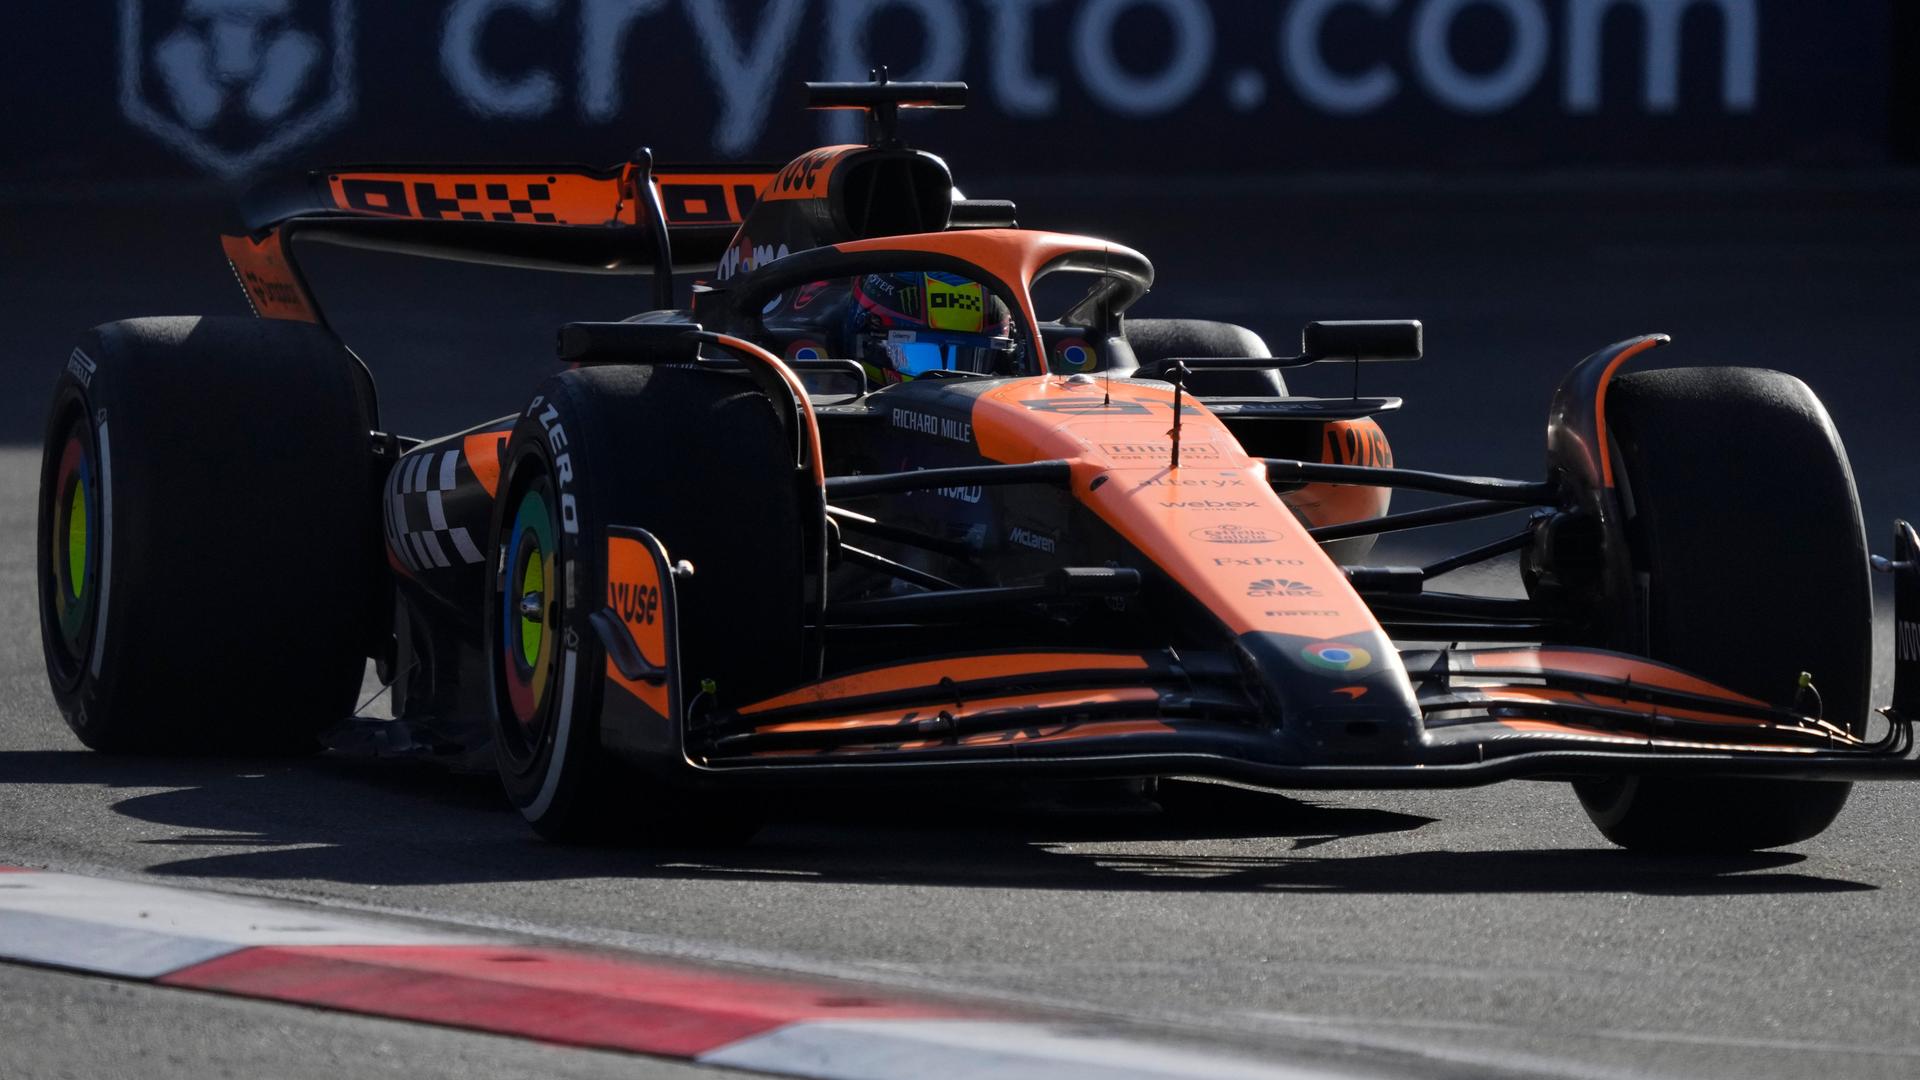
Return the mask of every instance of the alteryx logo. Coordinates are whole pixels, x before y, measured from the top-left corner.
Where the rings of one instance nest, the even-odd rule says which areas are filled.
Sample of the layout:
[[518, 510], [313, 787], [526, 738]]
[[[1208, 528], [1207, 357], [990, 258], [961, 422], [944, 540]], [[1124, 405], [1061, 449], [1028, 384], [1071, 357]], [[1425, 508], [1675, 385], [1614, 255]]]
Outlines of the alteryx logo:
[[228, 178], [243, 176], [341, 124], [352, 112], [354, 103], [354, 2], [346, 0], [120, 0], [120, 105], [129, 120], [210, 171]]

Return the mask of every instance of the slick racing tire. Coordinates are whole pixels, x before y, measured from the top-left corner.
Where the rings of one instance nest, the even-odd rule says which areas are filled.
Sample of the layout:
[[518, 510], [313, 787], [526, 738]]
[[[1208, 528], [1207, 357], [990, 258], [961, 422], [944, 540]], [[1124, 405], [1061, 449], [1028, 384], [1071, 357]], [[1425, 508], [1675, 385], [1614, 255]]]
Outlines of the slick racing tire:
[[128, 753], [293, 753], [317, 750], [319, 732], [351, 715], [365, 668], [368, 619], [380, 565], [368, 439], [373, 424], [371, 397], [359, 360], [319, 327], [251, 319], [179, 317], [131, 320], [100, 326], [80, 338], [56, 383], [45, 439], [38, 512], [38, 595], [45, 662], [56, 701], [79, 740], [95, 750]]
[[[1650, 655], [1772, 704], [1793, 704], [1800, 672], [1810, 673], [1829, 721], [1860, 733], [1870, 710], [1872, 613], [1867, 544], [1851, 469], [1838, 436], [1820, 400], [1799, 380], [1778, 372], [1738, 368], [1694, 368], [1631, 374], [1613, 381], [1606, 404], [1628, 511], [1626, 527], [1637, 573], [1642, 575]], [[1789, 845], [1818, 835], [1836, 819], [1851, 790], [1846, 782], [1660, 778], [1623, 776], [1579, 782], [1575, 791], [1604, 836], [1625, 848], [1650, 851], [1737, 852]]]
[[603, 646], [587, 617], [609, 603], [606, 528], [632, 525], [654, 534], [674, 562], [690, 561], [696, 573], [675, 579], [682, 684], [692, 692], [710, 681], [717, 704], [741, 705], [800, 682], [805, 654], [801, 518], [790, 447], [768, 400], [740, 376], [681, 368], [604, 367], [568, 371], [543, 383], [510, 438], [495, 519], [487, 637], [496, 765], [509, 798], [539, 833], [553, 840], [672, 846], [743, 842], [758, 826], [749, 804], [729, 795], [674, 784], [671, 761], [651, 770], [603, 748], [597, 726], [604, 694], [614, 693]]

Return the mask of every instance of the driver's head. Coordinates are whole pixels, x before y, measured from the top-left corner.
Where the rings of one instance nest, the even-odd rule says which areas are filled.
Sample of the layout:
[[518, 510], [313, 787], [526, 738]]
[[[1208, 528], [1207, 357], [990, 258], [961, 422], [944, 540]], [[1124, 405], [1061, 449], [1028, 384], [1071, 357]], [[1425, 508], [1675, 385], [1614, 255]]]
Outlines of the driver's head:
[[855, 280], [848, 315], [848, 335], [856, 358], [868, 368], [870, 376], [882, 382], [904, 381], [938, 369], [991, 373], [1004, 371], [1013, 348], [1011, 313], [979, 283], [950, 273], [916, 272], [870, 274]]

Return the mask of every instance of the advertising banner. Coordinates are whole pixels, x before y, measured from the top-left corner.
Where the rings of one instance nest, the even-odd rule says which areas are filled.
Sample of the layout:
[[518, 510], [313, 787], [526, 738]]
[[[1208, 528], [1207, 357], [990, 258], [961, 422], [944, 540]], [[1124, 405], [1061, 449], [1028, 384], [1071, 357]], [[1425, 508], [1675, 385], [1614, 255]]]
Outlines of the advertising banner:
[[12, 81], [0, 180], [201, 176], [233, 183], [307, 163], [359, 160], [618, 160], [645, 144], [666, 160], [782, 160], [813, 144], [858, 136], [851, 117], [801, 114], [798, 85], [805, 79], [860, 79], [882, 63], [898, 78], [968, 80], [974, 87], [969, 111], [909, 127], [972, 174], [1394, 169], [1399, 170], [1766, 165], [1839, 167], [1888, 161], [1896, 144], [1892, 0], [912, 0], [107, 0], [87, 5], [16, 5], [7, 80]]

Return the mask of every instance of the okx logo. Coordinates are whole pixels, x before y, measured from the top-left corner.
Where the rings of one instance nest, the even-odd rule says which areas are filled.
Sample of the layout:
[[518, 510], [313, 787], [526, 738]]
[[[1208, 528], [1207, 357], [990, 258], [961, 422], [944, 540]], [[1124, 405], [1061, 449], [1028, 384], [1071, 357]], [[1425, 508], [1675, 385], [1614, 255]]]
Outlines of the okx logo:
[[353, 109], [353, 0], [120, 0], [121, 104], [128, 119], [209, 170], [229, 179], [243, 176], [343, 122]]

